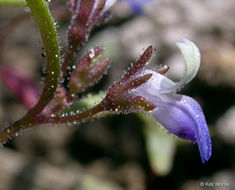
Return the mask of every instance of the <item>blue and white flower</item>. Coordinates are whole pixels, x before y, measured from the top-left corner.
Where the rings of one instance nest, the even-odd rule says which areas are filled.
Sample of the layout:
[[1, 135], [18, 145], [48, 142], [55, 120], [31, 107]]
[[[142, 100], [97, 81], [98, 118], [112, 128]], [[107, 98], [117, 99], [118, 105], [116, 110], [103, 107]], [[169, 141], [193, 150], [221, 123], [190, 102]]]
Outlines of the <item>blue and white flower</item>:
[[211, 156], [212, 152], [212, 148], [210, 136], [207, 124], [205, 118], [204, 114], [200, 106], [195, 100], [190, 97], [184, 95], [176, 94], [181, 88], [192, 80], [196, 75], [198, 71], [200, 64], [200, 53], [198, 49], [195, 44], [188, 40], [184, 39], [182, 41], [177, 43], [177, 45], [180, 49], [184, 57], [185, 61], [185, 73], [183, 78], [179, 82], [175, 82], [171, 80], [165, 76], [155, 71], [143, 68], [132, 77], [136, 78], [148, 74], [152, 74], [152, 76], [147, 82], [132, 90], [132, 93], [139, 96], [144, 97], [156, 105], [156, 108], [152, 110], [151, 114], [159, 123], [171, 133], [183, 139], [192, 141], [197, 143], [199, 148], [201, 159], [202, 157], [202, 162], [208, 161]]

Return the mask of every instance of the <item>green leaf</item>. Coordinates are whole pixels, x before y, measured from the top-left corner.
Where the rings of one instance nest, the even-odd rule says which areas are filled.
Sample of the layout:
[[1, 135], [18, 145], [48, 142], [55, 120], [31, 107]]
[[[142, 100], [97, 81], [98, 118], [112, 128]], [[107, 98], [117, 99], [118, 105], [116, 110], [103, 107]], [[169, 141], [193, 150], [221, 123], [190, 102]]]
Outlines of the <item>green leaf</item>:
[[90, 190], [123, 190], [122, 188], [115, 184], [111, 182], [104, 181], [98, 180], [98, 179], [91, 176], [85, 175], [81, 181], [83, 183], [81, 183], [83, 188], [81, 189]]

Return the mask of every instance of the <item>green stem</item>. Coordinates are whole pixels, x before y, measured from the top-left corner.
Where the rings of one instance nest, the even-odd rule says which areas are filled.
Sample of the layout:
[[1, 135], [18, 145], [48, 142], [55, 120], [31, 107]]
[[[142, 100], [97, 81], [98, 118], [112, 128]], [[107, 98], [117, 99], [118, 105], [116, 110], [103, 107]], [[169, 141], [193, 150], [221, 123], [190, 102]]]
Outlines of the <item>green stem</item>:
[[0, 6], [26, 6], [26, 1], [24, 0], [0, 0]]
[[16, 134], [21, 130], [33, 126], [37, 120], [37, 115], [43, 111], [43, 110], [48, 104], [54, 96], [54, 93], [58, 85], [60, 70], [60, 56], [58, 39], [55, 25], [49, 9], [47, 3], [43, 0], [26, 0], [27, 4], [30, 9], [39, 28], [43, 42], [47, 62], [46, 69], [46, 77], [43, 90], [40, 98], [38, 102], [24, 117], [17, 121], [12, 125], [7, 128], [3, 129], [0, 133], [0, 144], [4, 143], [11, 137]]
[[27, 4], [29, 7], [39, 28], [43, 42], [47, 62], [46, 69], [46, 77], [43, 91], [39, 100], [37, 104], [30, 112], [34, 115], [40, 113], [51, 100], [58, 85], [59, 78], [60, 72], [60, 55], [58, 39], [56, 30], [56, 26], [54, 21], [47, 4], [44, 0], [26, 0]]

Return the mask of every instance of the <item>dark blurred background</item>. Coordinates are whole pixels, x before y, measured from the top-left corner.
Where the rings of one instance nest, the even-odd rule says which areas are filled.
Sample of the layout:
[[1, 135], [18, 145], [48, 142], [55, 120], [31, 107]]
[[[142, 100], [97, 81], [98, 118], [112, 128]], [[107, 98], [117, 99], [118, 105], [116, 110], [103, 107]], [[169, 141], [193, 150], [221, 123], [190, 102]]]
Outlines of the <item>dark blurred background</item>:
[[[107, 89], [114, 81], [119, 80], [124, 70], [128, 68], [131, 62], [135, 62], [148, 45], [152, 45], [156, 48], [150, 67], [155, 67], [160, 64], [165, 64], [171, 66], [167, 76], [174, 80], [179, 80], [184, 70], [183, 58], [176, 46], [175, 42], [183, 38], [189, 39], [199, 46], [202, 56], [202, 63], [197, 77], [181, 92], [194, 98], [200, 103], [204, 111], [211, 134], [213, 147], [212, 157], [206, 164], [202, 164], [197, 145], [178, 139], [166, 131], [148, 116], [139, 114], [119, 115], [80, 124], [79, 126], [40, 126], [23, 132], [0, 149], [0, 190], [145, 190], [168, 189], [185, 190], [216, 189], [235, 190], [235, 21], [235, 5], [234, 0], [154, 0], [145, 6], [143, 14], [135, 15], [124, 1], [117, 4], [112, 9], [113, 15], [109, 22], [98, 27], [92, 32], [90, 40], [78, 57], [96, 45], [103, 45], [107, 56], [112, 58], [112, 65], [107, 74], [103, 78], [100, 83], [89, 89], [87, 93], [94, 94]], [[42, 68], [45, 63], [39, 31], [27, 8], [1, 6], [0, 11], [0, 64], [15, 65], [20, 67], [32, 75], [39, 85], [43, 73]], [[27, 111], [24, 107], [8, 90], [0, 81], [0, 127], [4, 127], [22, 116]], [[67, 41], [67, 30], [71, 16], [65, 0], [52, 0], [50, 6], [53, 14], [57, 21], [62, 54], [66, 51]], [[85, 97], [86, 93], [80, 96]]]

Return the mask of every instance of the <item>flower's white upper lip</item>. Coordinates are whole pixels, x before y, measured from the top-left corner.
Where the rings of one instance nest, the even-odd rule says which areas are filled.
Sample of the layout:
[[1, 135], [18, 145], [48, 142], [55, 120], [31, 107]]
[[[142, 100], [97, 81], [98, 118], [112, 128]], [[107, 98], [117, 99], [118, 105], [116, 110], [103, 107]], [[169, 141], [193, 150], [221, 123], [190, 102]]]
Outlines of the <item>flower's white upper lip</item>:
[[182, 86], [183, 86], [191, 81], [196, 75], [200, 66], [200, 60], [201, 58], [199, 50], [196, 45], [192, 42], [186, 39], [182, 39], [182, 41], [181, 42], [177, 42], [177, 45], [179, 48], [180, 49], [185, 61], [185, 70], [183, 78], [178, 82], [174, 82], [165, 77], [163, 78], [162, 78], [160, 86], [161, 86], [161, 90], [159, 92], [160, 94], [175, 93], [176, 93], [178, 89], [182, 88]]
[[178, 42], [176, 43], [177, 45], [180, 49], [185, 61], [185, 69], [184, 76], [175, 86], [175, 90], [176, 90], [181, 87], [190, 82], [196, 75], [199, 69], [200, 65], [200, 60], [201, 58], [199, 50], [196, 45], [192, 42], [186, 39], [182, 39], [182, 42]]

